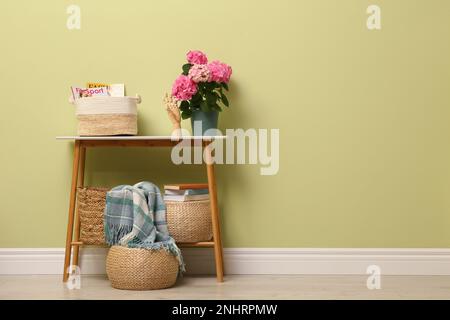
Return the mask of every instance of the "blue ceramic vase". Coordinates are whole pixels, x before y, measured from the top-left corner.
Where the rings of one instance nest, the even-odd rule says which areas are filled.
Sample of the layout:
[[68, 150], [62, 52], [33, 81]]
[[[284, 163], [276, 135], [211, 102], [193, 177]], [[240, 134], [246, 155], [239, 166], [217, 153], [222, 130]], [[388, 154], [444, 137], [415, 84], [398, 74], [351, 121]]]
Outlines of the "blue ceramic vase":
[[[219, 112], [217, 111], [204, 112], [200, 110], [195, 110], [197, 111], [193, 111], [191, 118], [192, 134], [195, 136], [203, 136], [208, 129], [217, 129]], [[218, 135], [215, 133], [210, 131], [207, 135]]]

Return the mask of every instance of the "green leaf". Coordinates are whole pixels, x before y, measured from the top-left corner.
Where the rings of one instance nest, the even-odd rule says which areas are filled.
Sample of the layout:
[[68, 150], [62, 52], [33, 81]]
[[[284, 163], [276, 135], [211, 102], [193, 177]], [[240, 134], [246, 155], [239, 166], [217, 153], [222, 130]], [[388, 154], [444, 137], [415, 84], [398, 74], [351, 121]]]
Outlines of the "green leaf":
[[189, 71], [192, 66], [192, 64], [186, 63], [188, 64], [184, 64], [182, 67], [183, 73], [181, 74], [185, 75], [188, 75]]
[[200, 109], [204, 112], [209, 112], [210, 110], [206, 101], [202, 101], [200, 104]]
[[180, 109], [182, 111], [188, 111], [190, 107], [189, 102], [187, 101], [182, 101], [180, 104], [179, 110]]
[[225, 83], [223, 83], [221, 84], [224, 89], [228, 91], [229, 91], [228, 85]]
[[202, 97], [200, 93], [198, 91], [191, 99], [191, 105], [199, 105], [202, 100]]
[[221, 86], [216, 82], [205, 82], [204, 85], [205, 89], [209, 91], [212, 91], [219, 86]]
[[181, 115], [182, 119], [187, 119], [191, 117], [192, 115], [192, 111], [190, 110], [186, 110], [188, 111], [182, 111]]
[[223, 103], [226, 107], [229, 107], [229, 102], [226, 96], [224, 95], [226, 94], [221, 93], [221, 99]]
[[198, 84], [197, 82], [198, 92], [196, 93], [201, 94], [202, 91], [206, 89], [205, 84], [206, 83], [199, 82]]
[[206, 100], [209, 105], [213, 105], [216, 104], [218, 97], [215, 93], [208, 92], [206, 95]]
[[212, 109], [217, 111], [222, 112], [222, 108], [220, 108], [220, 105], [219, 107], [216, 103], [212, 108]]

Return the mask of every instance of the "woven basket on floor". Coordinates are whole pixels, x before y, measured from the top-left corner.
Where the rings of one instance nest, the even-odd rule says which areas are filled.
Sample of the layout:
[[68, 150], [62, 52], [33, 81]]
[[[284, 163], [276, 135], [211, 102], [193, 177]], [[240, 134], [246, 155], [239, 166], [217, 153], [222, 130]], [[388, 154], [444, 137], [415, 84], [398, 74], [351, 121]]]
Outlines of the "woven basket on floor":
[[192, 242], [207, 241], [212, 238], [212, 226], [210, 202], [209, 200], [204, 200], [200, 201], [190, 201], [184, 202], [166, 201], [166, 210], [167, 222], [170, 235], [178, 242]]
[[137, 106], [141, 101], [140, 96], [132, 97], [93, 96], [81, 98], [75, 100], [72, 98], [68, 100], [76, 106], [76, 114], [78, 122], [78, 135], [83, 136], [97, 136], [120, 135], [136, 135], [138, 131], [137, 124]]
[[83, 244], [94, 245], [101, 245], [105, 243], [104, 234], [104, 225], [103, 221], [107, 189], [103, 188], [79, 187], [77, 192], [78, 212], [80, 219], [80, 240]]
[[151, 250], [136, 248], [131, 248], [120, 246], [112, 246], [108, 253], [106, 263], [106, 269], [108, 277], [111, 282], [112, 287], [119, 289], [136, 290], [148, 290], [168, 288], [174, 285], [177, 278], [179, 267], [178, 261], [174, 256], [163, 249], [159, 250]]

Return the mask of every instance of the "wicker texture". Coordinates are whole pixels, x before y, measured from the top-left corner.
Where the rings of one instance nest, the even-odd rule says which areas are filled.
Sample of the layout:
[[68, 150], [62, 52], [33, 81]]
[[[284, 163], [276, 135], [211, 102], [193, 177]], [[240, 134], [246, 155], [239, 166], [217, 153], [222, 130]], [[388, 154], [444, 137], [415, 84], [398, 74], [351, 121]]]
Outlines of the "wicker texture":
[[77, 115], [78, 123], [78, 135], [83, 136], [96, 136], [119, 135], [136, 135], [138, 131], [137, 126], [137, 116], [133, 114], [99, 114], [95, 115]]
[[163, 249], [159, 250], [151, 250], [135, 248], [131, 248], [120, 246], [112, 246], [108, 253], [106, 263], [106, 269], [108, 277], [111, 282], [112, 287], [119, 289], [136, 290], [148, 290], [168, 288], [174, 285], [177, 278], [179, 267], [177, 259], [172, 255]]
[[166, 201], [166, 213], [169, 232], [172, 237], [178, 242], [192, 242], [207, 241], [212, 238], [212, 226], [210, 202], [209, 200], [204, 200], [200, 201], [190, 201], [184, 202]]
[[103, 220], [107, 189], [103, 188], [80, 187], [77, 192], [78, 212], [80, 219], [80, 240], [83, 244], [94, 245], [101, 245], [105, 243], [104, 234], [104, 224]]

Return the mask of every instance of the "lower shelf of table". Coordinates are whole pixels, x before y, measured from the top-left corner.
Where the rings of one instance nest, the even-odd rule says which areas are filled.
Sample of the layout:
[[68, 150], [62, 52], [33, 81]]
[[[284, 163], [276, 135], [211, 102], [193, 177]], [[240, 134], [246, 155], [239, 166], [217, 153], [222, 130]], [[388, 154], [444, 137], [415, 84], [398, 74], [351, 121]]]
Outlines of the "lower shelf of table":
[[187, 243], [183, 242], [177, 243], [180, 247], [184, 248], [189, 247], [214, 247], [214, 242], [212, 241], [203, 241], [205, 242], [201, 242]]
[[[214, 241], [204, 241], [200, 242], [178, 242], [177, 245], [182, 248], [191, 248], [195, 247], [206, 248], [210, 248], [214, 247]], [[92, 245], [84, 244], [81, 242], [72, 242], [72, 246], [90, 246], [105, 247], [109, 247], [106, 245]]]

